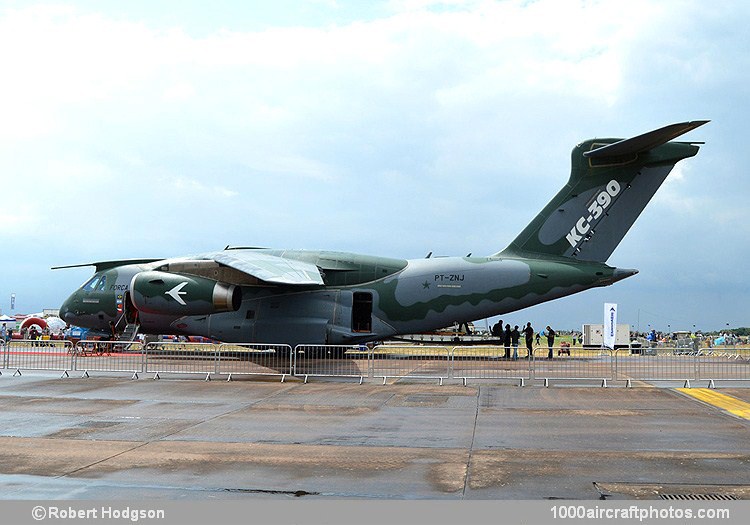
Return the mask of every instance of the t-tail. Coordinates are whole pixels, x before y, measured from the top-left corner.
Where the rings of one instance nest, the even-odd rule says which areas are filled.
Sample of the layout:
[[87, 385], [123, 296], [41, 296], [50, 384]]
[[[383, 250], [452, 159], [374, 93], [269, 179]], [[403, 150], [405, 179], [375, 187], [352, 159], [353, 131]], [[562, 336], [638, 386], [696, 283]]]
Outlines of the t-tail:
[[615, 249], [678, 161], [696, 155], [699, 149], [696, 142], [669, 142], [674, 139], [708, 122], [702, 120], [674, 124], [628, 139], [594, 139], [583, 142], [573, 149], [571, 174], [567, 183], [536, 217], [500, 255], [532, 256], [537, 255], [563, 256], [585, 261], [605, 262]]

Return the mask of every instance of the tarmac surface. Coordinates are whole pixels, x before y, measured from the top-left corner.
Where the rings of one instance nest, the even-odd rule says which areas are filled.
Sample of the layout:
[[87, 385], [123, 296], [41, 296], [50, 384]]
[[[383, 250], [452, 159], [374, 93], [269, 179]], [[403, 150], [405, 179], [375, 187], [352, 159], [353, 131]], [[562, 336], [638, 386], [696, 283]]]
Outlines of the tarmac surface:
[[[723, 498], [750, 499], [750, 420], [680, 391], [677, 385], [600, 386], [481, 384], [458, 385], [400, 381], [386, 385], [337, 381], [215, 381], [113, 377], [66, 378], [44, 373], [26, 373], [20, 376], [0, 375], [0, 499], [242, 499], [255, 498], [492, 499], [496, 500], [545, 499], [656, 499], [671, 495], [712, 495]], [[742, 407], [750, 403], [750, 388], [720, 387], [717, 391]]]

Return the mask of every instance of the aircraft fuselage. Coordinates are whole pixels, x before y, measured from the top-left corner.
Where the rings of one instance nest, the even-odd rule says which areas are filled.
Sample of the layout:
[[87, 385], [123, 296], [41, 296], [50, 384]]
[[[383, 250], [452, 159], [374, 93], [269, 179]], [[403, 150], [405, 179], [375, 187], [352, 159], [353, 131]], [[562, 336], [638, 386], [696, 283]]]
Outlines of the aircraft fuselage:
[[[329, 252], [284, 251], [283, 258], [334, 261], [339, 268], [326, 270], [323, 287], [289, 287], [258, 283], [240, 285], [242, 299], [237, 310], [205, 314], [204, 302], [199, 303], [191, 286], [178, 275], [172, 283], [164, 283], [164, 291], [151, 294], [165, 305], [182, 300], [187, 308], [203, 310], [200, 315], [161, 313], [159, 305], [137, 311], [141, 333], [199, 335], [227, 342], [258, 342], [296, 344], [341, 344], [384, 339], [392, 336], [434, 330], [451, 324], [499, 315], [594, 287], [607, 285], [633, 274], [632, 270], [618, 270], [605, 264], [550, 257], [546, 260], [502, 257], [443, 257], [408, 260], [389, 259]], [[66, 300], [61, 309], [61, 317], [71, 324], [107, 331], [110, 321], [119, 325], [126, 314], [131, 314], [134, 277], [140, 274], [148, 275], [171, 264], [182, 264], [184, 275], [205, 278], [205, 271], [189, 272], [184, 266], [189, 257], [146, 264], [125, 265], [101, 271]]]

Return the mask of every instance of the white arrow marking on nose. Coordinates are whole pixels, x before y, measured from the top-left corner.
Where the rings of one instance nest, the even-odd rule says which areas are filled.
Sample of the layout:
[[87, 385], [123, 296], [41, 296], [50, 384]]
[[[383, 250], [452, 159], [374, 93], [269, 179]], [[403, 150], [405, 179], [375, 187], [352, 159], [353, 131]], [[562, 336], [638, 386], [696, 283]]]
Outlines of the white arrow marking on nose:
[[169, 291], [165, 292], [165, 295], [169, 295], [182, 305], [187, 305], [179, 295], [186, 295], [188, 292], [182, 292], [181, 289], [189, 283], [187, 281], [179, 284]]

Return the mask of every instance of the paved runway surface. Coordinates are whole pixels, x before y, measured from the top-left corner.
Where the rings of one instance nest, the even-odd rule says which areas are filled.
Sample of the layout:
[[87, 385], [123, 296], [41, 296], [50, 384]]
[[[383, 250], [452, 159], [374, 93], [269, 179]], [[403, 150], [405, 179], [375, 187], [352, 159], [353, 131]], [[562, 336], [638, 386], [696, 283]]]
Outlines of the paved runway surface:
[[[122, 377], [65, 378], [45, 374], [5, 375], [0, 376], [0, 497], [8, 499], [125, 499], [138, 498], [207, 499], [286, 498], [597, 499], [602, 491], [610, 499], [655, 499], [668, 494], [713, 494], [750, 500], [750, 421], [710, 402], [712, 396], [692, 397], [675, 388], [566, 386], [446, 385], [401, 382], [387, 385], [328, 382], [203, 381], [194, 379], [132, 380]], [[750, 388], [719, 388], [737, 404], [750, 403]]]

